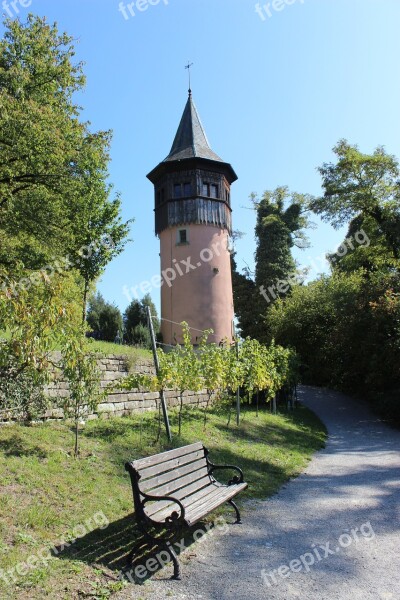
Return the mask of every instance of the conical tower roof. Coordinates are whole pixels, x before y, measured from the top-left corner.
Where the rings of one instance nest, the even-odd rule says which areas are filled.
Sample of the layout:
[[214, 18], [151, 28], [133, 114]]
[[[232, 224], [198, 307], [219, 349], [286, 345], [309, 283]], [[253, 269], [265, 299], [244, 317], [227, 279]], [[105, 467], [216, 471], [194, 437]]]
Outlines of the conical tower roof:
[[212, 151], [192, 97], [191, 91], [189, 91], [189, 95], [176, 135], [169, 154], [164, 161], [165, 162], [194, 158], [200, 158], [222, 162], [224, 161], [216, 154]]

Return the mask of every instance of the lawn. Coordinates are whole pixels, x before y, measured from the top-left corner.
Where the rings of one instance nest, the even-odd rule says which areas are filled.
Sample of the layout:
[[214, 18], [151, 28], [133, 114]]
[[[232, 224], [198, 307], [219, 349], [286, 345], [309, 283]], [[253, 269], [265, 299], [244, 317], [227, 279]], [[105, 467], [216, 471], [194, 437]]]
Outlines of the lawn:
[[92, 340], [90, 344], [90, 348], [94, 351], [100, 352], [106, 355], [123, 355], [137, 359], [152, 359], [152, 352], [149, 350], [143, 348], [126, 345], [121, 345], [103, 341], [98, 341]]
[[[285, 481], [301, 472], [313, 453], [324, 445], [326, 432], [321, 422], [306, 408], [300, 407], [291, 414], [272, 415], [265, 408], [257, 417], [253, 409], [245, 409], [239, 430], [233, 420], [228, 427], [226, 412], [216, 408], [210, 411], [206, 431], [203, 427], [202, 411], [186, 408], [181, 438], [176, 437], [170, 445], [163, 436], [157, 443], [157, 414], [149, 413], [133, 417], [88, 422], [81, 433], [81, 458], [72, 458], [73, 434], [68, 424], [61, 422], [50, 422], [29, 427], [14, 425], [0, 427], [0, 599], [10, 598], [35, 600], [45, 598], [76, 599], [85, 597], [93, 600], [110, 598], [127, 583], [118, 580], [118, 574], [137, 535], [132, 518], [132, 499], [130, 483], [124, 468], [124, 461], [201, 440], [208, 446], [215, 462], [235, 464], [243, 469], [249, 489], [241, 495], [241, 505], [249, 498], [266, 498], [276, 492]], [[220, 514], [231, 520], [231, 507], [225, 507]], [[59, 546], [77, 536], [79, 540], [64, 549]], [[177, 432], [177, 416], [171, 413], [172, 430]], [[134, 586], [132, 598], [140, 598], [140, 586]], [[19, 564], [19, 572], [6, 573]], [[46, 557], [42, 560], [32, 558], [26, 567], [28, 557]], [[49, 547], [57, 549], [50, 558]]]
[[[126, 345], [122, 345], [109, 342], [101, 341], [91, 339], [89, 340], [91, 349], [95, 352], [99, 352], [105, 355], [123, 355], [133, 359], [152, 359], [152, 351], [143, 348]], [[0, 339], [9, 339], [10, 335], [8, 331], [0, 330]], [[59, 346], [55, 345], [54, 350], [60, 350]]]

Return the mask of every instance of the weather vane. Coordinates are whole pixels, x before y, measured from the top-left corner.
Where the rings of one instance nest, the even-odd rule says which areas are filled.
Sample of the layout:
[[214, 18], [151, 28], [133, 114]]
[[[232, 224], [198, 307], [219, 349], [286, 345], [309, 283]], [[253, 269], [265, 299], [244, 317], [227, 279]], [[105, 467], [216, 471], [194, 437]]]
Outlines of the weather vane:
[[189, 86], [189, 94], [191, 94], [191, 78], [190, 69], [193, 65], [193, 63], [188, 62], [188, 64], [184, 68], [188, 70]]

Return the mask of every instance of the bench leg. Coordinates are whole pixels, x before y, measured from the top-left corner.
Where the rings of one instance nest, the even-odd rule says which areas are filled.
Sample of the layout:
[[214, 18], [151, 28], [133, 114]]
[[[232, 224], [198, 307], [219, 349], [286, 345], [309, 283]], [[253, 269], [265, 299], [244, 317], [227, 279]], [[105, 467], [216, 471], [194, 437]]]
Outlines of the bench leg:
[[173, 562], [174, 570], [173, 576], [170, 578], [173, 580], [180, 580], [181, 578], [181, 574], [179, 561], [177, 556], [174, 550], [170, 544], [169, 544], [165, 546], [167, 550], [167, 551], [170, 555], [172, 562]]
[[229, 500], [228, 503], [232, 505], [235, 510], [236, 514], [236, 522], [237, 524], [241, 524], [242, 523], [240, 514], [239, 510], [237, 506], [233, 500]]

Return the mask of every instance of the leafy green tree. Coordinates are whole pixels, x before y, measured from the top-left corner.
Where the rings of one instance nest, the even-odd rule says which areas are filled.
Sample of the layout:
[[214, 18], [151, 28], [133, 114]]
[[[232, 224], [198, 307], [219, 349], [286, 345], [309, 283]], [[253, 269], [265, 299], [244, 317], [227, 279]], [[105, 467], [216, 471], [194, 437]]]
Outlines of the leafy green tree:
[[134, 327], [131, 333], [132, 333], [131, 339], [133, 344], [136, 344], [144, 348], [151, 349], [151, 337], [150, 332], [148, 326], [140, 323]]
[[210, 405], [213, 394], [220, 392], [227, 388], [227, 381], [225, 368], [227, 364], [224, 358], [226, 352], [225, 348], [218, 346], [214, 343], [207, 343], [208, 335], [212, 334], [213, 330], [206, 330], [201, 339], [198, 352], [200, 364], [200, 375], [203, 382], [203, 386], [206, 388], [208, 397], [206, 406], [204, 410], [204, 427], [206, 427], [208, 409]]
[[196, 392], [200, 390], [202, 383], [200, 367], [200, 363], [192, 344], [189, 326], [186, 322], [181, 322], [182, 327], [183, 345], [177, 345], [175, 349], [170, 352], [166, 353], [165, 357], [166, 361], [170, 366], [171, 379], [173, 387], [179, 391], [180, 397], [180, 403], [178, 419], [178, 434], [180, 437], [181, 433], [184, 391], [189, 390]]
[[61, 257], [66, 266], [76, 268], [82, 276], [82, 302], [84, 315], [89, 286], [102, 271], [107, 263], [123, 249], [129, 224], [120, 222], [120, 198], [110, 199], [112, 189], [107, 182], [111, 133], [107, 131], [92, 132], [88, 124], [80, 120], [80, 107], [73, 101], [74, 93], [82, 90], [85, 80], [80, 63], [73, 64], [74, 49], [71, 37], [59, 33], [56, 25], [49, 25], [44, 18], [29, 15], [27, 23], [23, 24], [17, 20], [6, 20], [6, 32], [0, 44], [0, 262], [11, 274], [17, 262], [22, 262], [27, 270], [37, 270]]
[[337, 158], [337, 163], [324, 163], [319, 169], [322, 179], [324, 195], [311, 203], [312, 209], [326, 221], [330, 222], [334, 227], [338, 227], [360, 216], [364, 219], [373, 221], [381, 236], [385, 238], [387, 247], [392, 255], [396, 260], [400, 259], [400, 173], [397, 159], [393, 156], [386, 153], [383, 147], [378, 147], [372, 155], [362, 154], [356, 145], [351, 145], [345, 140], [340, 140], [333, 150]]
[[260, 302], [259, 291], [256, 286], [255, 282], [248, 268], [244, 269], [243, 272], [238, 271], [236, 259], [236, 252], [231, 255], [232, 283], [235, 314], [237, 318], [239, 329], [242, 337], [257, 335], [260, 330]]
[[101, 293], [97, 291], [89, 300], [87, 319], [87, 323], [92, 330], [95, 334], [95, 337], [100, 337], [101, 325], [101, 314], [107, 304]]
[[68, 384], [69, 390], [69, 396], [62, 400], [64, 415], [73, 419], [75, 436], [74, 453], [76, 459], [79, 454], [79, 426], [86, 416], [95, 411], [99, 402], [104, 395], [100, 386], [100, 372], [98, 367], [96, 354], [91, 352], [90, 346], [86, 338], [84, 325], [77, 328], [68, 327], [68, 332], [62, 348], [62, 358], [60, 367]]
[[[0, 343], [0, 409], [5, 410], [11, 409], [28, 421], [43, 414], [46, 404], [43, 393], [43, 386], [50, 380], [49, 368], [52, 363], [52, 352], [54, 348], [64, 343], [66, 328], [71, 327], [79, 322], [79, 312], [74, 299], [77, 292], [77, 286], [72, 274], [63, 276], [55, 275], [51, 280], [42, 273], [38, 273], [34, 284], [25, 278], [14, 281], [7, 277], [7, 284], [0, 289], [0, 322], [8, 337]], [[18, 274], [24, 275], [24, 270], [21, 266]]]
[[263, 345], [256, 340], [247, 337], [240, 349], [240, 359], [243, 364], [244, 370], [244, 377], [243, 384], [248, 396], [249, 404], [253, 395], [257, 394], [257, 415], [258, 411], [259, 391], [265, 391], [268, 401], [272, 398], [279, 387], [280, 381], [278, 381], [273, 358], [273, 354]]
[[134, 344], [134, 332], [135, 328], [140, 324], [144, 325], [146, 322], [146, 316], [141, 303], [138, 299], [134, 299], [129, 305], [126, 309], [123, 316], [124, 328], [124, 339], [130, 344]]
[[154, 331], [156, 336], [159, 336], [160, 332], [160, 323], [155, 305], [151, 298], [150, 294], [146, 294], [141, 301], [141, 305], [144, 310], [144, 314], [146, 315], [146, 319], [145, 323], [147, 326], [147, 314], [146, 309], [148, 306], [153, 317], [153, 325]]
[[367, 396], [382, 406], [386, 406], [388, 397], [393, 398], [390, 415], [400, 417], [400, 281], [397, 273], [373, 272], [366, 279], [364, 271], [360, 270], [352, 273], [335, 272], [332, 276], [324, 276], [306, 286], [298, 286], [293, 289], [291, 296], [277, 302], [268, 315], [269, 323], [278, 342], [295, 348], [302, 361], [302, 381], [316, 385], [326, 385]]
[[122, 332], [123, 326], [122, 316], [120, 310], [114, 305], [106, 302], [100, 293], [98, 293], [90, 300], [87, 320], [89, 325], [93, 331], [95, 337], [104, 341], [113, 342], [119, 333]]
[[105, 307], [102, 311], [100, 315], [100, 325], [101, 339], [110, 342], [114, 342], [117, 335], [121, 332], [123, 327], [122, 316], [120, 311], [117, 306], [116, 306], [107, 302]]
[[[148, 331], [148, 321], [146, 307], [150, 307], [151, 313], [154, 316], [153, 321], [153, 325], [156, 336], [158, 336], [160, 331], [160, 326], [155, 306], [151, 299], [150, 295], [146, 294], [141, 300], [135, 299], [131, 302], [125, 311], [123, 316], [124, 326], [124, 336], [126, 341], [130, 344], [142, 344], [150, 348], [150, 337]], [[144, 332], [146, 328], [147, 333]]]

